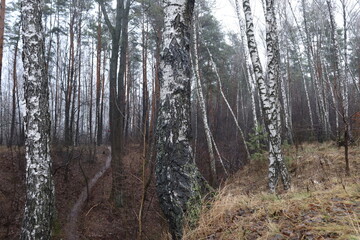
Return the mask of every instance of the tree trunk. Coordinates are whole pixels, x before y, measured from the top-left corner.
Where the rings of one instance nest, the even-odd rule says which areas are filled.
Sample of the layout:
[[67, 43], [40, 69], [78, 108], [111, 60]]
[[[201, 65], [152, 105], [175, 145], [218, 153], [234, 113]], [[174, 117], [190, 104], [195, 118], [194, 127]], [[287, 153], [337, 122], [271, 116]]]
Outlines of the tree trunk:
[[346, 104], [347, 102], [345, 94], [345, 75], [343, 70], [340, 65], [340, 50], [336, 34], [336, 25], [333, 11], [331, 1], [327, 0], [328, 9], [330, 17], [331, 33], [331, 37], [334, 53], [333, 58], [334, 56], [334, 74], [335, 78], [334, 87], [335, 96], [337, 96], [337, 100], [339, 107], [339, 114], [340, 114], [344, 124], [344, 131], [345, 161], [346, 165], [345, 169], [346, 175], [350, 176], [350, 171], [348, 155], [349, 135], [349, 119], [347, 115], [347, 108]]
[[[52, 141], [57, 140], [57, 134], [58, 118], [59, 114], [60, 116], [60, 111], [58, 110], [59, 106], [58, 107], [60, 99], [59, 98], [59, 89], [60, 69], [60, 34], [58, 31], [56, 34], [56, 65], [55, 76], [56, 80], [55, 85], [55, 97], [54, 102], [55, 100], [54, 115], [55, 113], [54, 120], [54, 130], [52, 136]], [[56, 12], [57, 24], [58, 29], [60, 26], [60, 22], [59, 17], [60, 19], [59, 9], [57, 8]]]
[[[143, 136], [146, 140], [142, 142], [145, 144], [148, 142], [148, 121], [147, 117], [149, 102], [148, 84], [147, 75], [147, 54], [148, 48], [147, 50], [148, 44], [148, 32], [147, 34], [148, 29], [145, 29], [145, 12], [143, 13], [142, 26], [142, 71], [143, 77], [142, 98], [142, 124], [141, 128]], [[145, 11], [144, 1], [142, 4], [143, 11]]]
[[254, 25], [249, 0], [243, 0], [243, 9], [245, 14], [246, 24], [246, 32], [248, 40], [248, 45], [252, 63], [259, 91], [261, 106], [265, 120], [265, 127], [267, 131], [269, 140], [269, 186], [270, 192], [275, 192], [279, 176], [282, 177], [283, 184], [285, 189], [290, 188], [290, 180], [283, 158], [281, 150], [281, 135], [279, 131], [280, 127], [280, 121], [279, 102], [277, 93], [278, 63], [278, 47], [275, 16], [273, 8], [273, 2], [268, 0], [266, 2], [266, 19], [267, 27], [266, 36], [268, 59], [268, 71], [267, 75], [269, 84], [266, 86], [260, 61], [254, 34]]
[[[78, 82], [77, 95], [78, 93], [77, 100], [77, 111], [76, 124], [75, 141], [75, 145], [79, 145], [79, 137], [80, 131], [79, 126], [80, 122], [81, 102], [81, 73], [82, 67], [81, 69], [82, 61], [81, 40], [82, 34], [81, 30], [82, 26], [82, 16], [81, 1], [79, 2], [78, 25], [77, 47], [78, 61], [78, 74], [77, 79], [78, 77]], [[90, 141], [92, 137], [90, 134]]]
[[279, 171], [285, 189], [290, 188], [290, 178], [286, 167], [284, 163], [281, 151], [281, 130], [280, 107], [278, 88], [279, 82], [279, 64], [280, 60], [278, 36], [276, 24], [274, 0], [266, 0], [266, 34], [267, 56], [268, 65], [267, 63], [268, 95], [269, 102], [267, 115], [269, 123], [268, 128], [269, 128], [268, 132], [270, 141], [270, 153], [269, 180], [270, 178], [269, 187], [272, 192], [275, 192], [277, 181], [277, 171]]
[[182, 239], [182, 230], [185, 219], [185, 213], [193, 218], [200, 206], [202, 195], [205, 190], [205, 183], [193, 161], [193, 156], [190, 144], [190, 137], [191, 133], [190, 124], [190, 104], [191, 84], [190, 77], [191, 73], [190, 52], [190, 32], [192, 15], [194, 4], [194, 0], [168, 0], [165, 5], [165, 27], [163, 35], [163, 49], [161, 58], [160, 73], [160, 104], [158, 113], [157, 134], [157, 160], [156, 169], [157, 189], [160, 205], [170, 225], [170, 230], [174, 240]]
[[315, 87], [315, 97], [317, 106], [315, 110], [318, 116], [319, 122], [318, 126], [319, 130], [318, 135], [318, 140], [321, 141], [323, 140], [323, 133], [326, 122], [324, 122], [325, 117], [324, 116], [325, 112], [323, 99], [321, 91], [319, 84], [320, 81], [316, 73], [316, 68], [315, 64], [313, 48], [311, 44], [311, 38], [307, 22], [305, 3], [305, 0], [302, 0], [302, 6], [304, 22], [305, 35], [305, 39], [302, 39], [304, 44], [305, 44], [306, 49], [306, 53], [308, 64], [310, 71], [311, 80]]
[[[4, 36], [5, 22], [5, 8], [6, 2], [5, 0], [1, 0], [0, 11], [0, 110], [0, 119], [2, 119], [2, 108], [3, 110], [2, 101], [2, 75], [3, 49]], [[3, 134], [2, 130], [3, 130], [2, 126], [0, 126], [0, 144], [2, 144], [3, 140]]]
[[101, 33], [102, 35], [101, 21], [101, 17], [100, 6], [99, 8], [97, 32], [97, 36], [96, 57], [96, 61], [97, 59], [96, 68], [96, 114], [97, 132], [96, 141], [98, 146], [101, 145], [102, 141], [102, 129], [100, 129], [100, 107], [101, 87], [101, 56], [102, 40]]
[[[70, 46], [69, 59], [68, 76], [66, 90], [65, 95], [66, 93], [65, 100], [65, 122], [64, 137], [65, 145], [69, 146], [70, 145], [72, 144], [72, 137], [71, 110], [71, 106], [74, 84], [74, 70], [75, 72], [74, 65], [75, 58], [74, 55], [74, 29], [75, 13], [72, 12], [70, 16], [70, 25], [69, 36]], [[74, 6], [72, 2], [71, 11], [74, 11]], [[75, 104], [74, 101], [73, 104]]]
[[20, 239], [42, 239], [46, 240], [51, 238], [51, 228], [53, 219], [54, 207], [54, 186], [51, 175], [52, 163], [50, 155], [50, 116], [48, 110], [49, 101], [48, 92], [48, 83], [45, 66], [44, 45], [44, 36], [42, 28], [42, 5], [40, 0], [22, 1], [23, 60], [24, 68], [24, 79], [26, 106], [26, 159], [27, 163], [26, 182], [26, 201], [25, 210]]
[[13, 73], [13, 82], [12, 101], [12, 117], [11, 121], [10, 138], [9, 137], [8, 145], [9, 147], [13, 145], [14, 139], [15, 128], [16, 110], [16, 101], [17, 83], [17, 60], [18, 46], [18, 42], [17, 40], [15, 47], [14, 54]]
[[208, 53], [210, 57], [210, 61], [215, 72], [217, 79], [219, 87], [220, 93], [222, 97], [225, 102], [227, 107], [231, 114], [242, 139], [243, 144], [245, 149], [246, 157], [248, 159], [250, 158], [250, 154], [248, 149], [246, 141], [245, 136], [236, 118], [235, 114], [232, 109], [223, 91], [222, 85], [219, 73], [218, 72], [217, 67], [210, 52], [208, 48], [207, 49]]
[[[107, 13], [105, 5], [102, 0], [96, 0], [100, 5], [106, 23], [110, 31], [112, 39], [112, 49], [111, 54], [109, 75], [110, 77], [109, 119], [110, 131], [110, 139], [112, 151], [111, 152], [112, 160], [113, 180], [111, 197], [117, 207], [121, 207], [123, 204], [122, 181], [122, 163], [123, 141], [123, 131], [125, 99], [124, 82], [124, 77], [126, 61], [127, 33], [129, 9], [130, 9], [130, 0], [126, 0], [126, 8], [124, 9], [124, 0], [117, 0], [115, 23], [115, 28], [111, 23]], [[120, 33], [121, 35], [121, 47], [119, 72], [117, 73], [120, 44]]]
[[[93, 91], [94, 87], [93, 83], [94, 73], [94, 45], [92, 42], [91, 47], [91, 52], [90, 75], [90, 85], [89, 92], [86, 94], [89, 98], [89, 115], [88, 119], [89, 129], [89, 139], [88, 144], [96, 144], [96, 142], [97, 136], [96, 138], [97, 125], [98, 117], [97, 112], [95, 114], [95, 128], [93, 131]], [[96, 108], [95, 111], [97, 111], [97, 105], [94, 107]], [[96, 84], [96, 92], [97, 90], [97, 82]]]
[[105, 78], [106, 60], [106, 49], [104, 49], [103, 64], [103, 71], [101, 79], [101, 91], [100, 106], [100, 110], [98, 126], [98, 131], [97, 129], [98, 137], [98, 145], [101, 145], [103, 141], [103, 123], [104, 105], [104, 101], [105, 83]]
[[206, 109], [205, 101], [202, 89], [202, 84], [201, 84], [199, 64], [198, 53], [198, 44], [197, 37], [198, 31], [196, 27], [196, 24], [193, 24], [193, 46], [194, 58], [193, 56], [194, 62], [194, 72], [196, 83], [196, 94], [200, 108], [202, 116], [204, 127], [207, 145], [208, 146], [210, 165], [210, 177], [209, 181], [212, 186], [215, 186], [217, 182], [217, 175], [215, 159], [212, 142], [211, 136], [211, 132], [208, 121]]
[[239, 22], [240, 30], [241, 40], [244, 46], [244, 50], [246, 66], [246, 71], [249, 88], [251, 92], [251, 104], [253, 117], [255, 134], [258, 134], [256, 130], [256, 129], [259, 125], [257, 117], [255, 100], [256, 92], [254, 80], [254, 74], [250, 71], [251, 67], [251, 63], [249, 61], [249, 51], [248, 47], [246, 43], [245, 34], [244, 36], [245, 28], [244, 23], [240, 13], [240, 6], [238, 0], [236, 0], [235, 3], [238, 21]]

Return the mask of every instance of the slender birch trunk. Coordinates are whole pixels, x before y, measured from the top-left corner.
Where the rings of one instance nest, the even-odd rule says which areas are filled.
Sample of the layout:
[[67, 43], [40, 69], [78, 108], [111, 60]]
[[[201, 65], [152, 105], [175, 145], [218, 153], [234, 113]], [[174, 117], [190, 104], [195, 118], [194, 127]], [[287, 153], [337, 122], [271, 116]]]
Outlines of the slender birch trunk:
[[[320, 141], [323, 137], [323, 132], [326, 128], [325, 109], [324, 110], [325, 107], [322, 94], [322, 90], [319, 83], [321, 81], [318, 76], [316, 72], [316, 66], [314, 54], [312, 45], [311, 44], [311, 38], [307, 21], [305, 0], [302, 0], [302, 10], [304, 21], [305, 39], [301, 38], [306, 47], [306, 54], [310, 71], [312, 82], [314, 84], [315, 92], [316, 106], [317, 104], [316, 110], [315, 108], [319, 121], [319, 127], [321, 131], [322, 132], [318, 135]], [[327, 135], [326, 131], [325, 130], [325, 135]]]
[[[348, 53], [347, 49], [348, 41], [347, 43], [348, 38], [347, 33], [347, 22], [346, 7], [345, 0], [341, 0], [342, 9], [343, 15], [343, 26], [344, 50], [344, 71], [343, 90], [344, 105], [345, 111], [345, 117], [349, 119], [349, 97], [348, 72]], [[351, 132], [350, 125], [348, 127], [349, 131], [349, 135], [351, 138]]]
[[[238, 21], [239, 21], [240, 31], [241, 40], [243, 44], [244, 48], [245, 57], [246, 65], [246, 70], [248, 83], [251, 93], [251, 101], [252, 111], [254, 124], [255, 130], [259, 125], [256, 111], [255, 94], [256, 96], [255, 79], [254, 75], [251, 71], [251, 64], [249, 60], [250, 55], [248, 47], [246, 43], [245, 30], [245, 24], [242, 19], [240, 13], [240, 6], [238, 0], [235, 0], [235, 3]], [[258, 134], [256, 130], [255, 134]]]
[[[266, 12], [265, 16], [266, 20], [266, 34], [267, 56], [268, 65], [267, 63], [268, 97], [270, 105], [269, 107], [268, 116], [271, 123], [269, 124], [270, 148], [273, 148], [273, 151], [270, 151], [270, 160], [273, 153], [274, 159], [270, 161], [270, 169], [277, 167], [283, 182], [285, 190], [290, 187], [290, 180], [288, 172], [283, 160], [283, 157], [281, 151], [281, 128], [280, 105], [278, 89], [280, 73], [279, 68], [280, 57], [279, 50], [279, 46], [274, 5], [274, 0], [266, 0]], [[270, 188], [275, 190], [276, 186], [277, 177], [271, 169], [269, 172], [269, 178], [273, 180], [269, 184]], [[271, 161], [275, 162], [272, 168]]]
[[54, 210], [54, 186], [51, 173], [52, 165], [50, 154], [50, 115], [48, 110], [49, 100], [48, 81], [45, 66], [44, 43], [44, 35], [42, 25], [42, 0], [22, 0], [22, 24], [24, 79], [26, 106], [26, 144], [25, 142], [27, 167], [26, 176], [26, 199], [25, 210], [20, 239], [42, 239], [46, 240], [51, 238], [51, 229]]
[[219, 87], [220, 92], [222, 97], [226, 104], [232, 116], [239, 131], [245, 150], [247, 159], [251, 158], [250, 157], [250, 155], [246, 141], [245, 136], [236, 118], [235, 114], [230, 105], [225, 95], [223, 90], [220, 76], [218, 72], [217, 67], [214, 61], [211, 53], [207, 47], [207, 49], [208, 53], [210, 57], [210, 61], [215, 72], [217, 79]]
[[277, 47], [276, 24], [273, 7], [273, 1], [266, 1], [266, 7], [267, 37], [266, 37], [268, 57], [268, 78], [269, 84], [266, 85], [263, 74], [263, 72], [258, 53], [257, 46], [254, 34], [254, 25], [249, 0], [243, 0], [243, 9], [245, 14], [246, 24], [246, 32], [248, 40], [248, 45], [254, 72], [256, 78], [259, 91], [261, 105], [265, 119], [265, 125], [269, 139], [269, 190], [274, 193], [278, 182], [278, 177], [281, 176], [285, 190], [290, 187], [290, 180], [288, 172], [283, 160], [281, 149], [281, 135], [279, 131], [280, 124], [279, 113], [279, 102], [277, 92], [277, 82], [276, 77], [278, 77], [278, 60]]
[[[307, 84], [307, 79], [306, 81], [304, 67], [301, 60], [301, 56], [302, 54], [300, 50], [298, 45], [296, 45], [295, 40], [293, 43], [296, 55], [297, 60], [299, 65], [300, 70], [303, 83], [306, 96], [307, 104], [309, 112], [310, 124], [311, 130], [311, 134], [314, 134], [314, 129], [315, 131], [314, 125], [313, 114], [309, 92]], [[293, 16], [295, 20], [300, 36], [300, 38], [302, 42], [305, 46], [307, 46], [306, 41], [303, 36], [302, 30], [301, 29], [298, 23], [294, 12], [291, 5], [290, 1], [289, 0], [289, 5]]]
[[286, 89], [286, 84], [285, 79], [287, 78], [287, 74], [284, 75], [286, 76], [282, 76], [280, 77], [281, 81], [281, 88], [280, 86], [282, 98], [283, 100], [284, 118], [287, 137], [291, 145], [293, 143], [292, 124], [290, 114], [289, 104], [289, 100], [288, 95]]
[[206, 139], [207, 144], [209, 153], [210, 161], [210, 184], [214, 186], [215, 183], [216, 185], [217, 179], [217, 175], [216, 168], [215, 159], [212, 142], [210, 128], [208, 122], [206, 108], [206, 106], [202, 89], [202, 84], [201, 84], [199, 64], [198, 55], [198, 39], [197, 37], [198, 31], [196, 31], [196, 26], [197, 25], [193, 24], [193, 31], [194, 65], [194, 72], [196, 83], [196, 91], [201, 112], [203, 121]]
[[332, 6], [332, 0], [327, 0], [328, 9], [330, 17], [331, 33], [332, 43], [334, 51], [334, 72], [335, 80], [334, 85], [335, 85], [334, 89], [335, 93], [338, 98], [338, 103], [340, 107], [339, 112], [343, 121], [344, 125], [344, 137], [345, 157], [345, 161], [346, 165], [345, 169], [346, 175], [350, 176], [350, 170], [348, 154], [348, 148], [350, 135], [349, 130], [349, 123], [347, 107], [347, 97], [345, 87], [346, 83], [345, 82], [345, 75], [340, 62], [340, 50], [336, 34], [336, 25], [333, 11]]

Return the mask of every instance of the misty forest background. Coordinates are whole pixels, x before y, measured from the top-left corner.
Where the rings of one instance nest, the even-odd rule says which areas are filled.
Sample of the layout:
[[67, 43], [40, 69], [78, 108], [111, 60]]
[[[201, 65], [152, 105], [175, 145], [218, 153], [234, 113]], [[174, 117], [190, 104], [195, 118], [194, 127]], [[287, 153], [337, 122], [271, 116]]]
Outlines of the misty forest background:
[[[42, 17], [45, 36], [45, 67], [49, 85], [49, 108], [51, 123], [51, 149], [64, 151], [61, 167], [65, 168], [64, 176], [68, 176], [69, 168], [79, 149], [86, 152], [85, 162], [92, 163], [97, 161], [96, 149], [104, 145], [112, 145], [113, 172], [122, 172], [121, 157], [132, 151], [134, 145], [139, 146], [139, 154], [142, 185], [142, 204], [155, 173], [156, 149], [156, 128], [160, 103], [160, 80], [159, 75], [163, 48], [164, 10], [162, 0], [134, 0], [122, 1], [121, 9], [111, 0], [46, 0]], [[343, 166], [347, 175], [351, 174], [348, 157], [348, 148], [360, 141], [360, 5], [358, 1], [346, 0], [333, 0], [331, 8], [326, 0], [284, 0], [275, 2], [276, 29], [279, 47], [279, 73], [274, 90], [279, 100], [278, 108], [279, 112], [281, 142], [283, 146], [299, 146], [305, 142], [321, 142], [334, 141], [337, 145], [345, 147], [344, 162]], [[214, 1], [197, 0], [194, 8], [191, 35], [191, 144], [193, 151], [193, 158], [202, 174], [214, 188], [251, 161], [266, 161], [269, 137], [266, 127], [267, 118], [261, 102], [261, 94], [250, 56], [248, 28], [248, 19], [245, 19], [242, 3], [231, 1], [238, 32], [225, 32], [219, 20], [214, 15]], [[25, 106], [22, 54], [20, 1], [8, 1], [2, 0], [0, 12], [0, 144], [10, 148], [23, 146], [25, 142], [24, 118]], [[254, 18], [254, 31], [264, 72], [267, 65], [266, 50], [265, 17], [266, 7], [261, 1], [251, 2]], [[124, 200], [116, 197], [124, 183], [120, 175], [113, 174], [115, 205], [121, 206]], [[142, 219], [143, 203], [138, 218]], [[265, 82], [270, 79], [265, 73]]]

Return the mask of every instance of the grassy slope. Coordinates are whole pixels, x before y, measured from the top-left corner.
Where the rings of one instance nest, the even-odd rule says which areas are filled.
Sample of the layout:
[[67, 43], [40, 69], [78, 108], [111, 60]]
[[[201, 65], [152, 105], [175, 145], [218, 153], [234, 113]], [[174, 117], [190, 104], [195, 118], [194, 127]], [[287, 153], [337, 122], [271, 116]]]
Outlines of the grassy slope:
[[331, 143], [323, 144], [305, 144], [297, 149], [289, 147], [285, 150], [286, 157], [292, 177], [292, 190], [286, 193], [279, 188], [279, 195], [273, 195], [266, 193], [266, 186], [267, 166], [266, 161], [254, 161], [243, 170], [239, 171], [233, 178], [228, 181], [208, 208], [203, 210], [198, 227], [192, 230], [186, 229], [184, 239], [271, 239], [275, 240], [288, 239], [360, 239], [360, 147], [351, 147], [350, 152], [351, 177], [346, 177], [343, 170], [344, 166], [343, 148], [339, 149]]

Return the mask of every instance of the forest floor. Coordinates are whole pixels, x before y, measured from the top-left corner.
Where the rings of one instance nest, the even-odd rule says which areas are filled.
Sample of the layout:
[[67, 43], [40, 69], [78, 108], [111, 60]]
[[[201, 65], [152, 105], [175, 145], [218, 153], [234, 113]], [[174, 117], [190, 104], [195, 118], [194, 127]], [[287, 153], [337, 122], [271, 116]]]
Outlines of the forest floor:
[[[266, 189], [267, 183], [267, 158], [254, 160], [222, 184], [214, 200], [206, 204], [199, 222], [199, 228], [185, 231], [185, 239], [232, 239], [268, 239], [272, 240], [291, 239], [360, 239], [360, 186], [360, 146], [351, 146], [350, 155], [351, 177], [346, 177], [343, 170], [345, 165], [343, 151], [332, 143], [310, 143], [297, 147], [285, 146], [284, 153], [292, 178], [292, 189], [288, 192], [282, 191], [279, 183], [278, 195], [268, 194]], [[69, 152], [64, 149], [55, 147], [52, 152], [54, 164], [54, 179], [56, 186], [56, 201], [57, 213], [53, 235], [53, 239], [99, 239], [114, 240], [118, 239], [131, 240], [138, 238], [138, 215], [141, 199], [142, 185], [142, 158], [140, 144], [128, 144], [124, 158], [124, 207], [119, 209], [114, 207], [109, 200], [112, 178], [111, 169], [106, 170], [105, 166], [111, 154], [107, 146], [97, 147], [96, 160], [91, 162], [88, 148], [79, 147]], [[23, 149], [0, 147], [0, 239], [18, 239], [20, 230], [24, 204], [25, 186], [24, 188], [25, 166]], [[144, 210], [142, 239], [168, 240], [167, 225], [158, 204], [153, 180], [149, 187]], [[89, 184], [93, 181], [94, 185], [87, 200], [85, 175]], [[68, 166], [68, 174], [66, 174], [66, 160], [70, 160]]]
[[[54, 147], [52, 151], [55, 187], [56, 191], [56, 206], [57, 212], [53, 234], [53, 239], [102, 239], [110, 240], [114, 239], [132, 240], [137, 238], [138, 232], [138, 213], [140, 205], [142, 188], [141, 173], [142, 160], [140, 145], [130, 144], [127, 149], [124, 159], [124, 207], [119, 209], [114, 207], [109, 200], [112, 177], [110, 169], [106, 170], [106, 164], [109, 163], [110, 151], [106, 146], [97, 147], [96, 160], [91, 162], [88, 147], [78, 147], [73, 151], [67, 151], [63, 148]], [[25, 167], [24, 152], [22, 148], [15, 148], [0, 147], [0, 239], [19, 239], [23, 209], [25, 202]], [[148, 189], [148, 195], [145, 201], [142, 235], [144, 239], [163, 239], [167, 232], [166, 222], [161, 213], [155, 193], [155, 185], [153, 180]], [[86, 181], [93, 186], [87, 198]], [[66, 167], [67, 160], [69, 160], [68, 169]]]
[[334, 143], [313, 143], [304, 144], [297, 148], [289, 146], [285, 148], [285, 159], [292, 177], [292, 189], [286, 193], [282, 190], [279, 182], [278, 195], [267, 193], [267, 160], [254, 160], [241, 171], [237, 173], [228, 180], [214, 199], [206, 205], [201, 214], [199, 225], [196, 229], [186, 229], [185, 234], [185, 239], [192, 239], [196, 240], [203, 239], [213, 240], [218, 239], [267, 239], [271, 240], [294, 239], [343, 239], [353, 240], [360, 239], [360, 146], [351, 146], [349, 152], [351, 176], [346, 176], [345, 171], [344, 149], [336, 147]]

